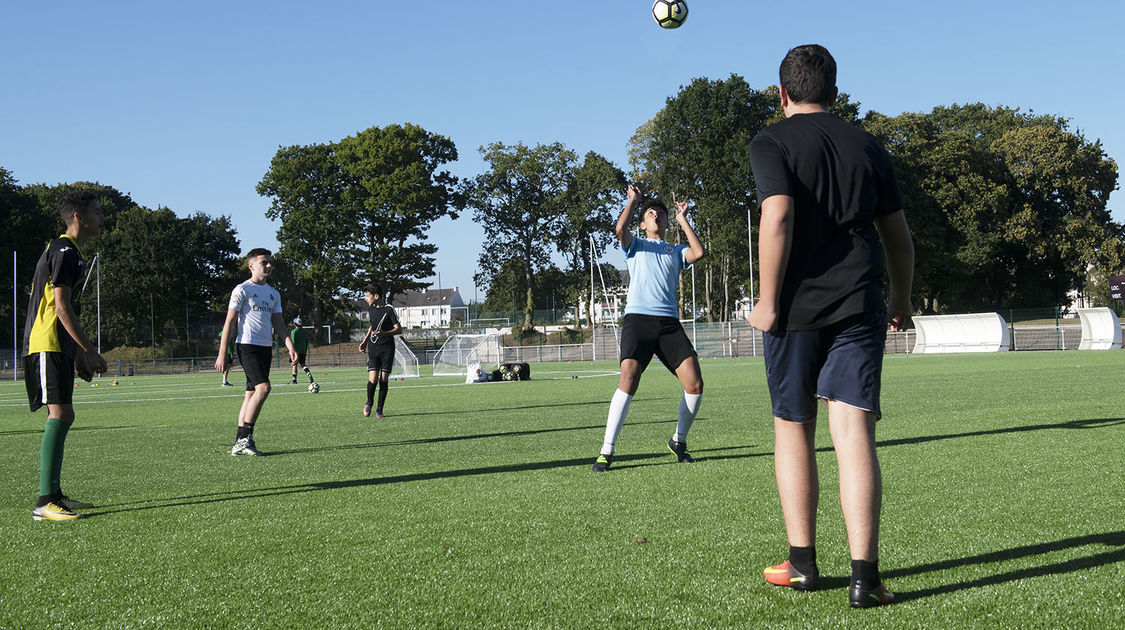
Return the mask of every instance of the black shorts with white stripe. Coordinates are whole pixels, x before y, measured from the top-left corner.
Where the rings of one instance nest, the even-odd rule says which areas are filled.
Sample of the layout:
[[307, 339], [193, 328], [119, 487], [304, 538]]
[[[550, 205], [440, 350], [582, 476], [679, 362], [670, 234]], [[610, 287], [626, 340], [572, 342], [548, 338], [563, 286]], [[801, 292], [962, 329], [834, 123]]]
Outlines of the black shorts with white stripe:
[[25, 382], [30, 408], [32, 412], [47, 404], [68, 405], [72, 404], [73, 398], [75, 368], [73, 359], [60, 352], [38, 352], [24, 357]]

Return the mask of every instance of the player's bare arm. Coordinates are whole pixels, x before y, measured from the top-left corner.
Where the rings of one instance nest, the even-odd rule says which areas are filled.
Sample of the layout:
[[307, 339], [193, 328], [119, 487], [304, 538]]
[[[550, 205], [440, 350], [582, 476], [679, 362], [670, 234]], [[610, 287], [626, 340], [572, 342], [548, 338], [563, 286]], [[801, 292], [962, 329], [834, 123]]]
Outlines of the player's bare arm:
[[615, 227], [615, 232], [619, 240], [624, 248], [628, 249], [631, 243], [633, 238], [630, 227], [632, 222], [635, 211], [640, 202], [643, 197], [637, 187], [630, 184], [627, 188], [628, 201], [619, 218]]
[[762, 214], [759, 233], [759, 242], [760, 300], [753, 308], [747, 320], [753, 328], [765, 332], [773, 331], [777, 323], [781, 286], [787, 265], [793, 234], [793, 198], [786, 195], [773, 195], [764, 200], [761, 205]]
[[297, 353], [294, 345], [289, 335], [284, 333], [286, 326], [282, 313], [273, 313], [271, 319], [274, 332], [282, 331], [278, 333], [284, 338], [284, 342], [289, 353], [291, 363], [297, 363]]
[[72, 289], [68, 286], [61, 285], [54, 287], [54, 296], [57, 314], [59, 321], [74, 340], [78, 346], [78, 354], [75, 358], [75, 367], [80, 377], [87, 381], [91, 380], [94, 373], [103, 373], [107, 371], [107, 365], [103, 357], [97, 352], [96, 347], [86, 334], [71, 304]]
[[690, 249], [685, 255], [685, 261], [691, 265], [701, 259], [705, 256], [705, 251], [701, 243], [686, 217], [686, 213], [688, 206], [688, 201], [680, 201], [676, 202], [677, 208], [676, 221], [683, 232], [689, 245]]
[[912, 238], [903, 212], [899, 211], [889, 215], [880, 216], [875, 219], [875, 224], [884, 248], [890, 287], [887, 310], [887, 319], [892, 331], [902, 331], [910, 328], [913, 309], [911, 301], [912, 280], [914, 267], [914, 248]]
[[229, 360], [228, 350], [231, 336], [230, 333], [239, 314], [237, 310], [232, 310], [228, 309], [227, 315], [225, 319], [217, 358], [214, 366], [217, 372], [226, 372]]

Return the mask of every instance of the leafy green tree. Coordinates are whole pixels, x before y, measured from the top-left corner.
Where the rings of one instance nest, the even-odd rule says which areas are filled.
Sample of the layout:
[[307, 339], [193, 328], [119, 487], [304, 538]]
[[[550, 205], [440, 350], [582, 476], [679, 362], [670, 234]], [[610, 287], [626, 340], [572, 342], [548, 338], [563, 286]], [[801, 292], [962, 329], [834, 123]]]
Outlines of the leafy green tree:
[[1017, 109], [973, 105], [938, 107], [928, 114], [905, 114], [892, 118], [869, 113], [863, 125], [883, 140], [893, 158], [904, 196], [904, 206], [916, 240], [916, 289], [924, 312], [1009, 307], [1030, 307], [1068, 303], [1067, 291], [1084, 287], [1087, 269], [1115, 269], [1122, 263], [1121, 225], [1112, 222], [1105, 203], [1117, 180], [1116, 165], [1105, 156], [1100, 145], [1068, 130], [1066, 119], [1020, 113]]
[[595, 293], [595, 285], [590, 283], [590, 242], [592, 238], [601, 253], [617, 241], [613, 231], [617, 214], [624, 203], [625, 176], [621, 170], [596, 152], [588, 152], [580, 166], [576, 169], [567, 191], [568, 199], [564, 219], [554, 239], [556, 249], [561, 253], [567, 262], [568, 272], [569, 303], [589, 302]]
[[526, 292], [523, 306], [524, 316], [523, 328], [530, 329], [533, 325], [535, 274], [550, 264], [550, 246], [562, 230], [570, 198], [569, 193], [577, 166], [577, 155], [559, 143], [529, 147], [522, 144], [508, 145], [498, 142], [479, 149], [488, 167], [487, 171], [477, 176], [470, 186], [470, 197], [475, 219], [485, 230], [485, 240], [474, 281], [488, 286], [501, 271], [506, 261], [517, 260], [522, 267]]
[[[15, 318], [18, 335], [22, 335], [26, 314], [28, 290], [35, 265], [46, 244], [59, 233], [55, 229], [57, 213], [53, 216], [40, 208], [36, 197], [17, 184], [10, 171], [0, 167], [0, 224], [5, 225], [6, 235], [0, 242], [0, 297], [0, 322], [10, 322]], [[12, 267], [13, 251], [16, 255], [16, 303], [13, 310], [13, 273]]]
[[378, 281], [386, 288], [388, 299], [406, 290], [417, 290], [430, 286], [419, 279], [433, 276], [437, 247], [428, 241], [427, 233], [432, 223], [444, 217], [457, 218], [465, 202], [457, 178], [441, 167], [458, 159], [455, 144], [449, 139], [409, 123], [381, 128], [373, 127], [341, 141], [335, 145], [336, 155], [348, 185], [343, 194], [355, 229], [351, 261], [360, 276]]
[[465, 203], [456, 178], [440, 167], [457, 159], [456, 149], [451, 140], [413, 125], [373, 127], [335, 143], [280, 148], [256, 190], [272, 200], [266, 217], [281, 220], [279, 258], [290, 267], [302, 305], [307, 304], [316, 329], [329, 320], [341, 320], [348, 309], [347, 296], [356, 294], [367, 282], [377, 281], [384, 285], [389, 296], [430, 286], [418, 279], [434, 275], [435, 246], [427, 241], [427, 231], [434, 221], [446, 216], [455, 217]]
[[258, 194], [271, 198], [271, 207], [265, 212], [268, 218], [282, 221], [276, 237], [281, 246], [276, 255], [295, 283], [278, 283], [279, 290], [284, 292], [287, 303], [309, 304], [307, 315], [318, 332], [324, 322], [346, 311], [343, 295], [358, 290], [365, 282], [356, 281], [355, 267], [350, 259], [355, 240], [354, 211], [345, 198], [352, 181], [344, 175], [333, 146], [329, 144], [281, 147], [272, 159], [269, 169], [257, 186]]

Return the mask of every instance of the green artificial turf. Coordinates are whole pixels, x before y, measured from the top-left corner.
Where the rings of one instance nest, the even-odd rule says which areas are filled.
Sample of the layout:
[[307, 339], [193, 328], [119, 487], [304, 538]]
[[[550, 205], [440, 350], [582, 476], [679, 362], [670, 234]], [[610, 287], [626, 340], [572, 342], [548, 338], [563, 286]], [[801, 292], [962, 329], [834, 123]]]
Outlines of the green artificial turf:
[[362, 418], [365, 373], [360, 369], [315, 372], [323, 390], [314, 397], [301, 386], [276, 385], [254, 435], [264, 457], [230, 457], [241, 388], [219, 388], [217, 375], [141, 377], [76, 390], [76, 424], [67, 441], [62, 485], [71, 496], [98, 504], [73, 523], [34, 522], [30, 517], [38, 486], [39, 441], [46, 413], [28, 414], [21, 382], [0, 386], [0, 628], [60, 627], [259, 628], [837, 628], [1113, 627], [1125, 619], [1125, 455], [1124, 353], [1068, 351], [936, 356], [887, 356], [878, 439], [885, 486], [880, 568], [900, 601], [891, 607], [859, 611], [847, 608], [848, 557], [826, 419], [818, 432], [821, 487], [817, 549], [823, 588], [807, 594], [766, 585], [760, 569], [784, 559], [786, 544], [773, 475], [770, 409], [761, 359], [706, 360], [704, 404], [689, 439], [696, 464], [676, 464], [665, 444], [673, 430], [681, 389], [657, 364], [644, 375], [608, 474], [592, 474], [616, 377], [612, 364], [533, 364], [530, 382], [463, 385], [455, 378], [425, 377], [392, 382], [384, 420]]

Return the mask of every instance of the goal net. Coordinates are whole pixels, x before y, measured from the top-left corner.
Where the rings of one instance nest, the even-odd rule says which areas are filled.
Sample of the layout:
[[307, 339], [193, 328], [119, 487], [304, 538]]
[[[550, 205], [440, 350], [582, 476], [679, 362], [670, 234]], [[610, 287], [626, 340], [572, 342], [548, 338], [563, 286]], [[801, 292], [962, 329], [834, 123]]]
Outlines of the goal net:
[[419, 362], [416, 356], [405, 342], [400, 336], [395, 336], [395, 352], [394, 365], [391, 374], [394, 378], [417, 377], [420, 375], [419, 368]]
[[488, 334], [458, 334], [449, 338], [434, 357], [433, 372], [434, 376], [447, 375], [467, 375], [470, 364], [476, 364], [482, 366], [498, 365], [500, 361], [500, 347], [499, 336], [493, 332]]

